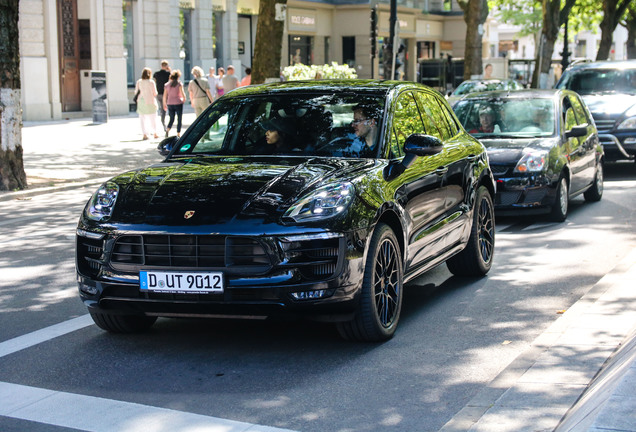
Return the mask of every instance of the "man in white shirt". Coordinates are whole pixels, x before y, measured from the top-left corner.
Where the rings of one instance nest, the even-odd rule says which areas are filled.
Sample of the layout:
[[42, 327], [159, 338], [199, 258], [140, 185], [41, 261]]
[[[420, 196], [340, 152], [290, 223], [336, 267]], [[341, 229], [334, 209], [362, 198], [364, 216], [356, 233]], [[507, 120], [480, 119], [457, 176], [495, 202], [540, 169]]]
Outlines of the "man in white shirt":
[[239, 82], [238, 78], [234, 75], [235, 71], [234, 67], [230, 64], [227, 68], [227, 73], [223, 76], [222, 81], [224, 90], [224, 94], [225, 94], [234, 89], [239, 87]]

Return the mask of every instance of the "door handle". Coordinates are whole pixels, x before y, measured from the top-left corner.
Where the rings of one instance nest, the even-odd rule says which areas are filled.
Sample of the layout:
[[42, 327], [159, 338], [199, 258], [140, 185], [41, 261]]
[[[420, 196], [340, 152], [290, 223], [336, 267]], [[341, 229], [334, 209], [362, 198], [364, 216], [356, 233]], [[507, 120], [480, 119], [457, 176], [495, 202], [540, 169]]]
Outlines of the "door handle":
[[438, 176], [442, 176], [447, 173], [448, 169], [448, 167], [438, 167], [435, 171], [435, 172]]

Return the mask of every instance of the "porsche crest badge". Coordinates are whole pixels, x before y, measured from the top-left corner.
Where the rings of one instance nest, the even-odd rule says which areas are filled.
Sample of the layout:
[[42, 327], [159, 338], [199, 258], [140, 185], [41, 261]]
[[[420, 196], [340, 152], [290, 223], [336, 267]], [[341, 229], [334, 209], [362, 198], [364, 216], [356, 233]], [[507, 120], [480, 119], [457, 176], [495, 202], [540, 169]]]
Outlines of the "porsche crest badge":
[[186, 211], [184, 215], [184, 219], [189, 219], [193, 217], [195, 213], [195, 211]]

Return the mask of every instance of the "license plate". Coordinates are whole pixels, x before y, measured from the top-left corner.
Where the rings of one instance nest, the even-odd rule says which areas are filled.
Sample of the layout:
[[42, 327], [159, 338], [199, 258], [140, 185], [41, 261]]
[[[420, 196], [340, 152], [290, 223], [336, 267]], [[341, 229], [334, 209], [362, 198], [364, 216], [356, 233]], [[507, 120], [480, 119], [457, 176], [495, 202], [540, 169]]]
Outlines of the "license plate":
[[172, 272], [150, 271], [140, 271], [140, 291], [182, 294], [223, 293], [224, 289], [223, 273], [219, 272]]

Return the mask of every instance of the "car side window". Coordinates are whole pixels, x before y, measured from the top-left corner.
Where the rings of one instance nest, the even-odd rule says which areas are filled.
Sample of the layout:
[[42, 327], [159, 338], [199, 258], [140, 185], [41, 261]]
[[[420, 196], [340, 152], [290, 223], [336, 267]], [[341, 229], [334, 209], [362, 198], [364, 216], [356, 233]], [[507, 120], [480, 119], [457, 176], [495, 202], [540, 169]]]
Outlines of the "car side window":
[[585, 109], [583, 105], [578, 98], [574, 97], [570, 97], [569, 100], [574, 110], [577, 122], [577, 124], [581, 125], [586, 123], [591, 124], [591, 121], [587, 118], [587, 114]]
[[424, 134], [426, 130], [422, 122], [418, 108], [412, 93], [409, 92], [400, 94], [396, 102], [391, 130], [390, 153], [389, 158], [398, 158], [404, 156], [403, 146], [406, 140], [410, 135], [415, 133]]
[[451, 112], [447, 107], [446, 103], [439, 98], [440, 97], [435, 97], [436, 100], [440, 108], [440, 110], [444, 116], [447, 122], [448, 126], [449, 138], [456, 135], [458, 132], [458, 127], [455, 118]]
[[563, 112], [563, 118], [565, 131], [569, 131], [575, 126], [577, 125], [577, 122], [575, 113], [568, 98], [564, 99]]
[[436, 137], [443, 141], [449, 137], [449, 133], [445, 118], [440, 108], [433, 95], [425, 92], [418, 91], [415, 94], [416, 101], [426, 130], [426, 134]]

